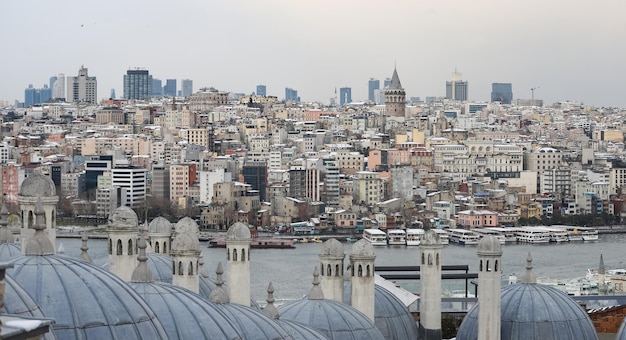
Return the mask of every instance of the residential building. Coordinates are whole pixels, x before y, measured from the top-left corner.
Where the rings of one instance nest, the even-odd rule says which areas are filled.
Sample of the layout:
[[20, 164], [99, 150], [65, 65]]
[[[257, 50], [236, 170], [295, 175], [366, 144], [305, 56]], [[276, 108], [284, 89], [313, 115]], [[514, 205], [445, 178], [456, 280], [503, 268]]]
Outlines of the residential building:
[[67, 77], [67, 84], [66, 101], [75, 103], [88, 104], [97, 104], [97, 82], [96, 77], [92, 77], [88, 76], [88, 69], [83, 66], [80, 67], [77, 77]]
[[266, 195], [267, 181], [267, 167], [266, 162], [246, 162], [242, 168], [242, 174], [244, 178], [244, 182], [251, 185], [251, 188], [258, 191], [261, 202], [265, 202]]
[[375, 172], [365, 171], [360, 171], [355, 173], [356, 178], [353, 182], [353, 204], [368, 206], [373, 206], [377, 204], [381, 201], [383, 188], [382, 187], [382, 181], [379, 177], [379, 174]]
[[121, 108], [115, 107], [104, 107], [96, 112], [96, 123], [103, 124], [113, 123], [116, 124], [127, 124], [125, 112]]
[[287, 101], [300, 102], [300, 98], [298, 95], [298, 91], [294, 89], [290, 88], [285, 88], [285, 100]]
[[147, 191], [147, 170], [143, 168], [131, 166], [117, 166], [111, 170], [112, 182], [112, 187], [119, 187], [121, 190], [121, 195], [120, 206], [127, 206], [132, 208], [140, 206], [145, 202]]
[[198, 176], [199, 178], [199, 187], [200, 191], [199, 198], [199, 204], [211, 204], [214, 196], [214, 186], [216, 183], [227, 182], [232, 182], [232, 173], [228, 172], [223, 168], [216, 168], [210, 170], [204, 171], [200, 171]]
[[197, 164], [174, 164], [170, 166], [170, 200], [172, 204], [176, 204], [180, 208], [185, 208], [190, 203], [191, 191], [191, 185], [196, 182], [197, 170]]
[[464, 227], [468, 229], [473, 228], [494, 227], [498, 227], [498, 216], [497, 212], [486, 210], [467, 210], [463, 211], [459, 211], [457, 221], [457, 227]]

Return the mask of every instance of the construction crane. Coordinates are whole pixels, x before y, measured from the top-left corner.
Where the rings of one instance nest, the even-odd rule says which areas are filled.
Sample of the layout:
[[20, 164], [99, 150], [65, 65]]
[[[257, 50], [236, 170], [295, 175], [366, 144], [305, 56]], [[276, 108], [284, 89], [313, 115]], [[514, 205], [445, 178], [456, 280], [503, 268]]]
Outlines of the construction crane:
[[531, 88], [531, 100], [535, 101], [534, 100], [534, 91], [537, 89], [539, 89], [539, 86]]

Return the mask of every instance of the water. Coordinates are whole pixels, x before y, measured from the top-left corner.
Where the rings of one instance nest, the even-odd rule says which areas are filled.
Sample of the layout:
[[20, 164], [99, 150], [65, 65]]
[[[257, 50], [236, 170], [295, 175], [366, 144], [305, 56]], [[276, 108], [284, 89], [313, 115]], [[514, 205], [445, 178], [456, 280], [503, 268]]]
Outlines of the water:
[[[567, 279], [585, 276], [586, 268], [598, 268], [601, 253], [604, 257], [604, 261], [607, 269], [626, 268], [624, 261], [626, 234], [606, 234], [600, 236], [598, 241], [586, 242], [573, 242], [558, 244], [507, 244], [503, 246], [502, 269], [504, 279], [513, 274], [521, 277], [525, 269], [528, 252], [532, 254], [534, 271], [537, 276], [558, 279]], [[312, 275], [314, 267], [319, 265], [319, 253], [322, 247], [321, 243], [296, 244], [296, 249], [252, 249], [251, 254], [251, 291], [253, 298], [259, 301], [265, 301], [267, 285], [271, 281], [274, 286], [276, 299], [283, 300], [298, 299], [307, 294], [312, 285]], [[391, 246], [393, 247], [375, 247], [376, 266], [393, 266], [419, 265], [420, 247]], [[471, 274], [478, 271], [478, 258], [476, 254], [477, 246], [462, 246], [451, 244], [444, 247], [442, 251], [442, 265], [469, 265]], [[224, 248], [208, 248], [206, 242], [200, 242], [201, 248], [204, 257], [205, 265], [212, 277], [215, 277], [214, 271], [218, 263], [226, 264], [226, 252]], [[106, 239], [89, 240], [89, 254], [97, 265], [104, 265], [107, 260], [107, 252]], [[65, 249], [65, 255], [78, 256], [80, 252], [81, 239], [57, 239], [57, 246], [62, 243]], [[452, 291], [464, 288], [466, 282], [457, 280], [452, 282], [446, 280], [443, 284], [443, 289]], [[397, 281], [398, 284], [412, 292], [419, 292], [419, 282]], [[346, 256], [345, 263], [348, 264], [352, 244], [344, 244]], [[473, 292], [471, 284], [469, 289]]]

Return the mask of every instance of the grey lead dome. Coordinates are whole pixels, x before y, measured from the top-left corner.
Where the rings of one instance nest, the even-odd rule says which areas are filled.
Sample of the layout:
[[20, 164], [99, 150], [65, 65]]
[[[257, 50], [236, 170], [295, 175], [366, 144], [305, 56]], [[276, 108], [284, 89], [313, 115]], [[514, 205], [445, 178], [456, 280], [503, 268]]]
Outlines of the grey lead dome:
[[170, 234], [172, 231], [172, 223], [163, 217], [159, 216], [152, 220], [149, 224], [149, 233], [154, 234]]
[[[502, 289], [501, 298], [501, 339], [522, 340], [540, 339], [545, 340], [596, 340], [597, 336], [593, 325], [585, 310], [566, 294], [554, 288], [539, 284], [522, 283], [507, 286]], [[478, 317], [479, 303], [470, 309], [458, 330], [457, 339], [477, 339], [478, 333]]]
[[320, 257], [328, 256], [329, 257], [340, 257], [340, 258], [344, 257], [344, 248], [342, 244], [337, 240], [333, 238], [331, 238], [324, 242], [320, 255]]
[[433, 230], [429, 230], [424, 233], [424, 234], [421, 241], [421, 245], [436, 245], [440, 244], [439, 235]]
[[19, 196], [36, 197], [44, 197], [57, 196], [56, 188], [52, 179], [48, 176], [36, 173], [25, 178], [20, 188]]
[[251, 234], [249, 229], [248, 226], [240, 222], [237, 222], [230, 226], [227, 232], [227, 239], [230, 240], [246, 240], [251, 239]]
[[489, 235], [484, 237], [479, 241], [477, 251], [479, 255], [483, 254], [487, 254], [502, 255], [502, 248], [500, 242], [494, 235]]
[[351, 255], [352, 256], [362, 257], [366, 257], [375, 256], [374, 251], [372, 244], [368, 241], [364, 239], [362, 239], [353, 244]]
[[111, 213], [109, 217], [109, 228], [112, 229], [123, 230], [127, 230], [131, 231], [138, 230], [138, 218], [135, 212], [130, 208], [126, 206], [120, 206]]

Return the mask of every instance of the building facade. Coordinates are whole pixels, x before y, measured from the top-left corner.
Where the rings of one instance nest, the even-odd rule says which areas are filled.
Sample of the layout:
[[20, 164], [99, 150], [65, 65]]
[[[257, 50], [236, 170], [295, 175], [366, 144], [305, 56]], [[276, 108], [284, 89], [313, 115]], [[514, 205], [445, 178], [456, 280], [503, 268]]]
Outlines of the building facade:
[[124, 84], [124, 99], [146, 100], [150, 98], [152, 94], [152, 76], [150, 75], [148, 70], [134, 69], [136, 70], [128, 70], [123, 80]]

